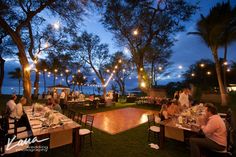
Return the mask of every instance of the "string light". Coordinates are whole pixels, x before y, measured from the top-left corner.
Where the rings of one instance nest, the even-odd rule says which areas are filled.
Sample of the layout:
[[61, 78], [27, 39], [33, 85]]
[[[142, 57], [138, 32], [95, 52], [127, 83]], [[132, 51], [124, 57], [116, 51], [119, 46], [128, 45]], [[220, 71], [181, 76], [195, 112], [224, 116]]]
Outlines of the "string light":
[[58, 20], [57, 22], [54, 23], [53, 26], [57, 31], [60, 27], [60, 24]]
[[59, 71], [56, 69], [53, 71], [56, 73]]
[[196, 75], [193, 73], [190, 75], [193, 77]]
[[141, 83], [141, 87], [145, 88], [146, 86], [146, 84], [143, 80]]
[[228, 65], [228, 62], [226, 61], [222, 64], [224, 65]]
[[24, 69], [27, 71], [30, 71], [31, 70], [30, 66], [28, 66]]
[[138, 29], [136, 29], [133, 31], [133, 35], [136, 36], [139, 34]]
[[179, 69], [183, 69], [183, 66], [181, 65], [178, 66]]
[[209, 71], [207, 71], [207, 75], [211, 75], [211, 72]]
[[48, 48], [49, 47], [49, 43], [47, 41], [44, 45], [44, 48]]
[[228, 72], [232, 71], [228, 68], [227, 71]]
[[159, 70], [162, 70], [162, 67], [158, 67]]
[[201, 62], [200, 67], [204, 68], [202, 67], [205, 67], [205, 65], [206, 64], [202, 63]]

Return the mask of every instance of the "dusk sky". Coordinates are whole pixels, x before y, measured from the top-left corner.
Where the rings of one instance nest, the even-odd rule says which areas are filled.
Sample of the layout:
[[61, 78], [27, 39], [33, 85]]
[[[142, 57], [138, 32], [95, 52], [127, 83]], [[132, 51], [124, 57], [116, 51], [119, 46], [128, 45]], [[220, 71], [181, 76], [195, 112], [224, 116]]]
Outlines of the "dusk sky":
[[[192, 35], [187, 35], [187, 32], [191, 32], [195, 31], [196, 26], [196, 22], [199, 20], [200, 14], [206, 15], [209, 13], [209, 9], [213, 7], [217, 2], [222, 2], [228, 0], [200, 0], [200, 9], [196, 13], [196, 14], [192, 16], [191, 20], [185, 23], [184, 24], [186, 28], [184, 32], [177, 33], [174, 38], [178, 40], [172, 48], [173, 52], [173, 56], [171, 57], [171, 61], [174, 64], [167, 70], [171, 71], [170, 78], [161, 77], [158, 83], [161, 84], [165, 84], [171, 81], [177, 81], [182, 79], [180, 78], [176, 77], [184, 71], [188, 69], [188, 66], [199, 60], [203, 58], [207, 58], [212, 59], [211, 51], [203, 42], [200, 37]], [[113, 39], [113, 35], [105, 29], [99, 21], [100, 17], [96, 12], [89, 12], [89, 16], [85, 17], [81, 31], [84, 30], [88, 31], [89, 33], [93, 33], [97, 35], [101, 38], [102, 43], [106, 43], [109, 44], [110, 53], [113, 53], [119, 50], [124, 51], [124, 47], [119, 47], [116, 43], [115, 39]], [[17, 86], [17, 81], [9, 79], [7, 73], [12, 70], [16, 67], [19, 67], [19, 62], [10, 60], [12, 61], [6, 61], [5, 67], [5, 71], [4, 88], [9, 88]], [[236, 42], [230, 44], [228, 48], [228, 52], [229, 56], [228, 57], [229, 61], [236, 61]], [[129, 89], [137, 87], [137, 82], [135, 77], [133, 76], [132, 81], [128, 80], [127, 83]], [[236, 1], [231, 0], [230, 2], [234, 6], [236, 5]], [[182, 70], [179, 70], [177, 67], [180, 65], [184, 66]], [[222, 55], [223, 50], [219, 48], [220, 55]], [[192, 3], [197, 2], [194, 0], [187, 0]], [[39, 81], [42, 83], [42, 80]]]

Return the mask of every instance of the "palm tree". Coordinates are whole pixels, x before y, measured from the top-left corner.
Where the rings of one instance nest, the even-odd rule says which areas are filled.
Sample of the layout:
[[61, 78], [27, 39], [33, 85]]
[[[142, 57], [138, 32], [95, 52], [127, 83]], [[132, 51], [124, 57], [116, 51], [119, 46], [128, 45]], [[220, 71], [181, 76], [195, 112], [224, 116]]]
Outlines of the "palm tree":
[[199, 35], [211, 50], [215, 63], [218, 82], [221, 96], [221, 102], [222, 106], [223, 106], [227, 105], [228, 101], [227, 99], [228, 95], [225, 87], [223, 84], [223, 82], [221, 74], [221, 66], [218, 55], [218, 49], [222, 44], [223, 37], [222, 36], [223, 32], [225, 32], [225, 28], [229, 25], [229, 21], [227, 9], [228, 9], [227, 4], [228, 3], [223, 3], [219, 4], [219, 2], [216, 6], [211, 9], [209, 15], [205, 16], [201, 15], [201, 19], [198, 21], [197, 26], [197, 32], [191, 32], [187, 34], [192, 34]]
[[[223, 3], [223, 4], [219, 6], [219, 8], [223, 8], [225, 16], [225, 19], [228, 19], [224, 21], [228, 22], [226, 23], [224, 23], [224, 30], [221, 35], [221, 46], [225, 47], [224, 48], [224, 53], [223, 62], [227, 62], [227, 60], [228, 48], [227, 48], [230, 43], [236, 40], [236, 7], [232, 8], [229, 1], [227, 3]], [[227, 87], [227, 83], [226, 72], [227, 67], [228, 66], [224, 65], [223, 70], [223, 74], [224, 86]]]
[[15, 70], [13, 71], [8, 72], [8, 76], [9, 75], [11, 79], [18, 79], [19, 90], [18, 94], [20, 95], [21, 84], [22, 76], [22, 72], [20, 68], [15, 68]]

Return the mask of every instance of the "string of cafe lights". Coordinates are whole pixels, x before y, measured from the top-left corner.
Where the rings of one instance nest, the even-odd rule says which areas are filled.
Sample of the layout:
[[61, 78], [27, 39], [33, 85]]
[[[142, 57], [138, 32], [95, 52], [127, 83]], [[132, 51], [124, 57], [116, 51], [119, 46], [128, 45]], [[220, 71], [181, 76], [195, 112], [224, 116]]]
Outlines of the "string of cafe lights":
[[[35, 65], [38, 63], [38, 59], [40, 55], [41, 55], [43, 51], [49, 48], [50, 46], [49, 42], [48, 42], [50, 38], [48, 39], [46, 39], [48, 40], [44, 43], [42, 48], [43, 48], [42, 50], [38, 50], [34, 56], [34, 58], [33, 63], [32, 63], [27, 67], [24, 69], [27, 71], [33, 70], [37, 72], [38, 70]], [[56, 22], [52, 24], [52, 26], [56, 31], [59, 30], [60, 26], [60, 22], [58, 21], [56, 21]]]
[[[116, 65], [115, 66], [112, 71], [109, 77], [105, 83], [104, 85], [100, 84], [95, 84], [81, 83], [72, 81], [73, 82], [71, 83], [79, 85], [84, 86], [101, 87], [107, 87], [109, 83], [111, 80], [115, 81], [115, 79], [113, 77], [116, 72], [117, 68], [118, 70], [118, 65], [123, 62], [122, 61], [121, 59], [117, 62], [120, 63]], [[35, 54], [35, 58], [36, 58], [30, 66], [26, 68], [26, 70], [30, 70], [32, 69], [36, 71], [37, 71], [37, 68], [33, 69], [34, 65], [37, 64], [37, 60], [42, 51], [39, 51], [39, 52]], [[53, 24], [54, 29], [58, 30], [60, 28], [60, 24], [59, 21]], [[137, 27], [136, 29], [134, 29], [132, 33], [134, 36], [138, 36], [139, 35], [139, 31]], [[172, 77], [169, 75], [165, 76], [167, 77], [162, 77], [162, 78], [159, 76], [158, 75], [157, 80], [161, 80], [163, 78], [165, 79], [169, 79]], [[44, 49], [48, 48], [49, 46], [48, 40], [44, 45]], [[177, 69], [182, 70], [183, 68], [183, 66], [182, 65], [178, 65]], [[228, 66], [228, 62], [226, 60], [223, 64], [224, 66]], [[206, 65], [203, 63], [201, 63], [200, 66], [202, 68], [204, 68]], [[195, 72], [191, 73], [191, 77], [195, 77], [197, 75], [194, 73]], [[207, 71], [206, 73], [207, 75], [211, 75], [212, 73], [211, 71]], [[179, 78], [183, 77], [179, 74], [173, 77], [177, 78], [175, 77]], [[163, 69], [163, 67], [159, 66], [158, 69], [160, 71], [164, 70]], [[47, 76], [49, 77], [51, 76], [51, 72], [48, 71], [48, 72]], [[54, 69], [54, 76], [58, 71], [57, 69]], [[227, 68], [226, 71], [229, 72], [231, 71], [230, 68]], [[64, 71], [67, 73], [70, 71], [67, 69]], [[127, 71], [124, 69], [122, 69], [123, 73], [124, 73]], [[127, 78], [130, 80], [133, 78], [130, 76]], [[107, 73], [110, 73], [110, 71], [111, 70], [107, 69]], [[55, 79], [58, 80], [58, 78], [59, 77], [55, 76]], [[44, 69], [44, 72], [47, 72], [47, 69]], [[63, 78], [61, 80], [62, 82], [65, 81]], [[63, 75], [61, 72], [60, 76], [62, 77]], [[149, 76], [150, 79], [152, 79], [152, 76]], [[86, 79], [86, 76], [84, 76], [84, 79]], [[67, 83], [72, 82], [68, 80], [69, 82]], [[143, 70], [142, 68], [139, 70]], [[92, 79], [95, 80], [96, 78]], [[126, 51], [129, 49], [125, 48], [127, 49]], [[80, 72], [80, 70], [77, 71]], [[40, 71], [39, 74], [41, 74]], [[138, 78], [138, 76], [135, 77]], [[72, 77], [73, 79], [73, 74]], [[123, 79], [122, 77], [121, 79]]]

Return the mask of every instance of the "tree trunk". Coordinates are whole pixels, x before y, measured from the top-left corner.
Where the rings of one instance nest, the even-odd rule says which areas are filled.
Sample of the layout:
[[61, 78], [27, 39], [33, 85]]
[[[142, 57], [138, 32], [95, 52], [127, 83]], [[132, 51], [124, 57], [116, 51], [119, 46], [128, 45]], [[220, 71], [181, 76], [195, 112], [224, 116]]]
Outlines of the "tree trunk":
[[1, 55], [0, 58], [0, 96], [2, 93], [2, 88], [4, 77], [4, 69], [5, 61], [2, 57]]
[[56, 78], [55, 79], [56, 76], [54, 72], [53, 86], [55, 86]]
[[106, 88], [107, 87], [103, 86], [103, 93], [104, 99], [106, 96]]
[[125, 80], [123, 80], [122, 83], [122, 96], [126, 95], [125, 94]]
[[34, 98], [38, 98], [39, 88], [39, 73], [38, 70], [35, 74], [34, 88]]
[[222, 106], [226, 106], [228, 104], [227, 95], [226, 89], [224, 87], [221, 74], [221, 66], [219, 62], [217, 48], [213, 48], [212, 51], [216, 66], [216, 72], [219, 86], [221, 97], [221, 104]]
[[151, 81], [150, 85], [153, 86], [154, 84], [154, 62], [152, 62], [151, 67], [151, 75], [152, 79], [151, 77]]
[[122, 86], [119, 80], [118, 79], [120, 78], [116, 79], [116, 83], [118, 84], [121, 94], [123, 95], [123, 91]]
[[21, 83], [21, 80], [19, 78], [18, 83], [18, 95], [20, 96]]
[[31, 83], [30, 74], [30, 70], [25, 70], [27, 69], [29, 65], [27, 63], [26, 65], [22, 65], [23, 73], [24, 77], [23, 78], [23, 87], [24, 91], [23, 95], [25, 96], [27, 100], [27, 104], [31, 104]]
[[23, 75], [23, 85], [24, 93], [23, 91], [24, 98], [25, 96], [27, 100], [27, 104], [31, 104], [31, 85], [30, 72], [30, 68], [29, 70], [30, 65], [29, 65], [27, 57], [25, 53], [24, 49], [19, 49], [19, 60], [21, 64]]
[[[225, 90], [227, 87], [227, 76], [226, 75], [227, 65], [223, 65], [223, 77]], [[227, 41], [224, 46], [224, 59], [223, 59], [225, 63], [227, 60]]]
[[[148, 93], [150, 86], [150, 81], [146, 72], [143, 65], [139, 65], [141, 66], [136, 66], [138, 67], [137, 70], [138, 76], [138, 80], [139, 86], [142, 91], [146, 93]], [[143, 69], [142, 71], [139, 69]], [[143, 84], [144, 86], [141, 85]]]
[[45, 72], [43, 72], [44, 85], [44, 91], [46, 94], [46, 83]]

